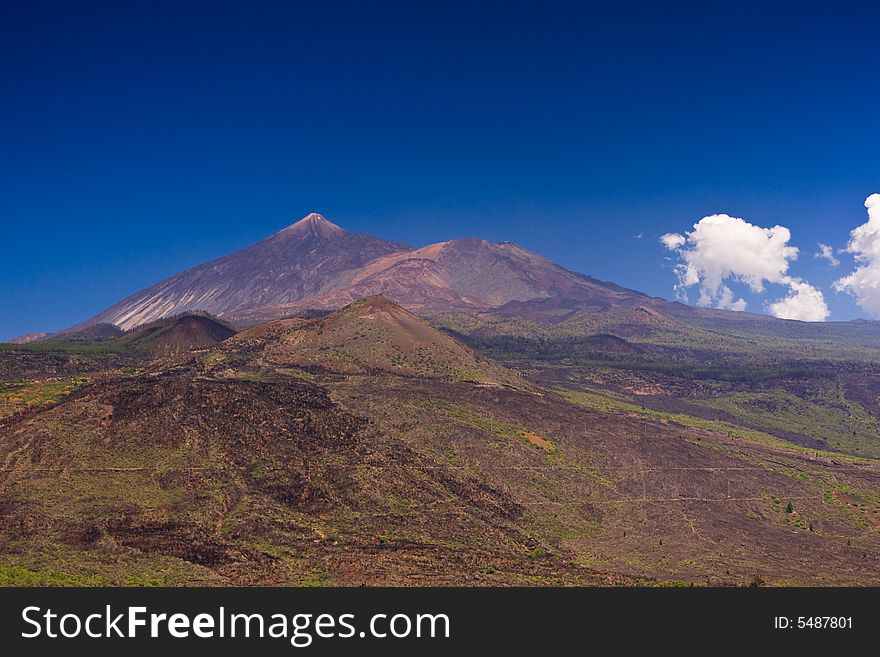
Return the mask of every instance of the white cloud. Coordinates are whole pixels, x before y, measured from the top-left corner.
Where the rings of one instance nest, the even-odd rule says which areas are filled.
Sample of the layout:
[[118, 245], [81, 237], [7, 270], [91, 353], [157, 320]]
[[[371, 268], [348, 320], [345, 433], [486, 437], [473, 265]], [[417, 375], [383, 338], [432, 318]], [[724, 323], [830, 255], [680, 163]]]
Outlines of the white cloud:
[[874, 317], [880, 317], [880, 194], [869, 195], [864, 204], [868, 212], [868, 221], [852, 230], [846, 251], [853, 254], [858, 265], [851, 274], [836, 281], [834, 286], [837, 291], [849, 293], [855, 297], [858, 304], [864, 311]]
[[668, 233], [661, 236], [660, 239], [661, 243], [669, 250], [676, 250], [686, 243], [686, 238], [680, 234], [672, 233]]
[[839, 267], [840, 261], [835, 257], [833, 248], [830, 246], [820, 242], [818, 243], [819, 251], [814, 254], [814, 258], [820, 258], [828, 261], [831, 267]]
[[809, 284], [799, 279], [793, 279], [789, 281], [790, 290], [788, 296], [768, 305], [771, 314], [779, 318], [806, 321], [824, 321], [830, 313], [821, 291]]
[[829, 313], [821, 292], [802, 280], [788, 275], [789, 262], [798, 258], [799, 250], [788, 244], [791, 238], [790, 230], [783, 226], [765, 228], [751, 224], [742, 219], [724, 214], [706, 216], [693, 226], [693, 230], [684, 234], [668, 233], [659, 238], [666, 248], [677, 253], [680, 261], [675, 269], [678, 280], [676, 291], [680, 297], [686, 298], [686, 289], [699, 285], [699, 305], [734, 310], [745, 310], [747, 303], [743, 298], [737, 299], [727, 282], [731, 281], [743, 283], [756, 293], [763, 293], [765, 282], [789, 286], [788, 296], [768, 305], [770, 312], [779, 317], [817, 321], [825, 320]]

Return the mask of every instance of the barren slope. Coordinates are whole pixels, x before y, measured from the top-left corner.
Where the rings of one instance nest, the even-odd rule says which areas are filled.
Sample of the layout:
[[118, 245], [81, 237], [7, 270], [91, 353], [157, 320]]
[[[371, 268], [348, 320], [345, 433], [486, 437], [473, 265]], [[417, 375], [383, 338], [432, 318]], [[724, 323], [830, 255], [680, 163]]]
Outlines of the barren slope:
[[311, 214], [300, 221], [251, 247], [185, 271], [125, 299], [89, 320], [86, 325], [105, 322], [127, 329], [148, 322], [189, 311], [202, 311], [215, 315], [227, 315], [236, 311], [269, 304], [282, 304], [345, 287], [355, 272], [366, 263], [383, 254], [409, 248], [405, 245], [342, 230], [319, 215]]
[[374, 296], [351, 304], [322, 319], [310, 321], [287, 320], [253, 328], [240, 334], [227, 348], [234, 351], [244, 342], [262, 340], [259, 345], [259, 361], [273, 367], [304, 367], [349, 374], [382, 371], [409, 376], [476, 382], [484, 384], [525, 386], [519, 375], [490, 361], [384, 297]]

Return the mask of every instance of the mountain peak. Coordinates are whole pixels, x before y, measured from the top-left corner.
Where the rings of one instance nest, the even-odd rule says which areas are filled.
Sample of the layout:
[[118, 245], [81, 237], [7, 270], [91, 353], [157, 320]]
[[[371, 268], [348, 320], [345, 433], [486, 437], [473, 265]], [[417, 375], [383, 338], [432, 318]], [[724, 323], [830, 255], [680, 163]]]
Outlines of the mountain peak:
[[346, 232], [341, 228], [334, 224], [318, 213], [310, 213], [300, 220], [281, 231], [281, 233], [290, 234], [309, 234], [326, 237]]

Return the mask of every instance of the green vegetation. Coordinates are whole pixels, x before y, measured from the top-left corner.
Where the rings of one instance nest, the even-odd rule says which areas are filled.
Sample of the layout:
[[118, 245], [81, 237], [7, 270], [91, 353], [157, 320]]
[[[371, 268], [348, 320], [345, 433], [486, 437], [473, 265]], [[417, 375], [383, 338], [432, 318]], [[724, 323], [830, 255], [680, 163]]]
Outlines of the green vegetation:
[[0, 418], [5, 417], [26, 410], [56, 403], [72, 392], [82, 387], [89, 382], [85, 377], [71, 377], [39, 381], [41, 380], [18, 382], [0, 382]]
[[[707, 419], [681, 413], [674, 413], [656, 410], [622, 400], [621, 396], [611, 393], [607, 395], [594, 392], [586, 392], [561, 389], [556, 390], [570, 401], [581, 406], [607, 412], [623, 412], [641, 415], [659, 420], [664, 423], [674, 423], [686, 427], [706, 430], [751, 442], [760, 443], [800, 452], [814, 454], [823, 454], [840, 458], [842, 454], [836, 454], [823, 450], [809, 448], [794, 444], [774, 436], [767, 432], [740, 426], [726, 421]], [[874, 453], [872, 449], [866, 456]], [[875, 453], [880, 454], [880, 449]]]
[[103, 354], [117, 354], [125, 352], [118, 344], [112, 341], [90, 343], [70, 342], [34, 342], [23, 344], [0, 343], [0, 353], [7, 352], [56, 353], [88, 355]]
[[[843, 362], [880, 363], [880, 326], [875, 322], [853, 323], [791, 323], [754, 321], [745, 318], [741, 321], [689, 318], [686, 324], [661, 313], [637, 318], [632, 310], [581, 311], [562, 321], [533, 322], [520, 319], [453, 311], [439, 312], [430, 316], [431, 321], [502, 360], [518, 358], [550, 360], [570, 359], [578, 363], [578, 346], [601, 334], [613, 335], [645, 350], [642, 358], [629, 359], [637, 363], [652, 359], [659, 368], [666, 363], [684, 362], [693, 365], [725, 365], [732, 373], [747, 364], [776, 368], [788, 361], [839, 363]], [[617, 354], [608, 355], [607, 350], [602, 359], [611, 362], [622, 360]]]
[[[821, 444], [824, 450], [880, 459], [880, 389], [872, 387], [880, 375], [875, 369], [880, 362], [880, 324], [873, 322], [808, 324], [732, 316], [691, 317], [680, 320], [658, 311], [617, 309], [597, 312], [575, 312], [560, 321], [540, 323], [481, 314], [447, 312], [434, 314], [431, 319], [486, 355], [520, 369], [539, 374], [534, 378], [572, 390], [560, 391], [576, 403], [606, 412], [636, 413], [694, 428], [702, 428], [753, 441], [783, 444]], [[669, 404], [662, 397], [683, 401]]]
[[94, 551], [75, 551], [64, 545], [56, 543], [39, 547], [36, 551], [32, 550], [27, 554], [5, 554], [0, 562], [0, 586], [40, 587], [86, 587], [107, 586], [146, 587], [216, 583], [216, 579], [208, 570], [167, 557], [151, 557], [134, 554], [109, 560]]
[[830, 448], [842, 451], [880, 457], [880, 434], [876, 418], [868, 414], [861, 405], [846, 398], [841, 387], [834, 382], [825, 382], [820, 385], [809, 386], [800, 396], [777, 388], [756, 392], [732, 392], [708, 399], [696, 401], [701, 405], [727, 412], [748, 425], [761, 427], [767, 431], [792, 432], [827, 442]]
[[108, 585], [108, 578], [94, 575], [77, 575], [49, 570], [31, 570], [23, 567], [0, 564], [0, 586], [32, 586], [83, 587], [104, 586]]

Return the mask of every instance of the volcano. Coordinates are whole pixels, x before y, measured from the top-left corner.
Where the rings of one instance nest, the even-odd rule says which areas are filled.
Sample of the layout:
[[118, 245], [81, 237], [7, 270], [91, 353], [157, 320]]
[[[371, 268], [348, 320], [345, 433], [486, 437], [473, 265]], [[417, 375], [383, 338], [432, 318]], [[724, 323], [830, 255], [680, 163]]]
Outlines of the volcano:
[[640, 293], [570, 271], [513, 243], [471, 238], [446, 241], [417, 248], [342, 229], [320, 215], [313, 213], [253, 246], [184, 271], [124, 299], [74, 329], [107, 322], [125, 329], [186, 312], [200, 311], [248, 325], [302, 313], [307, 310], [334, 310], [364, 297], [381, 295], [411, 311], [502, 309], [509, 305], [512, 313], [529, 312], [533, 303], [542, 308], [632, 308], [658, 301]]

